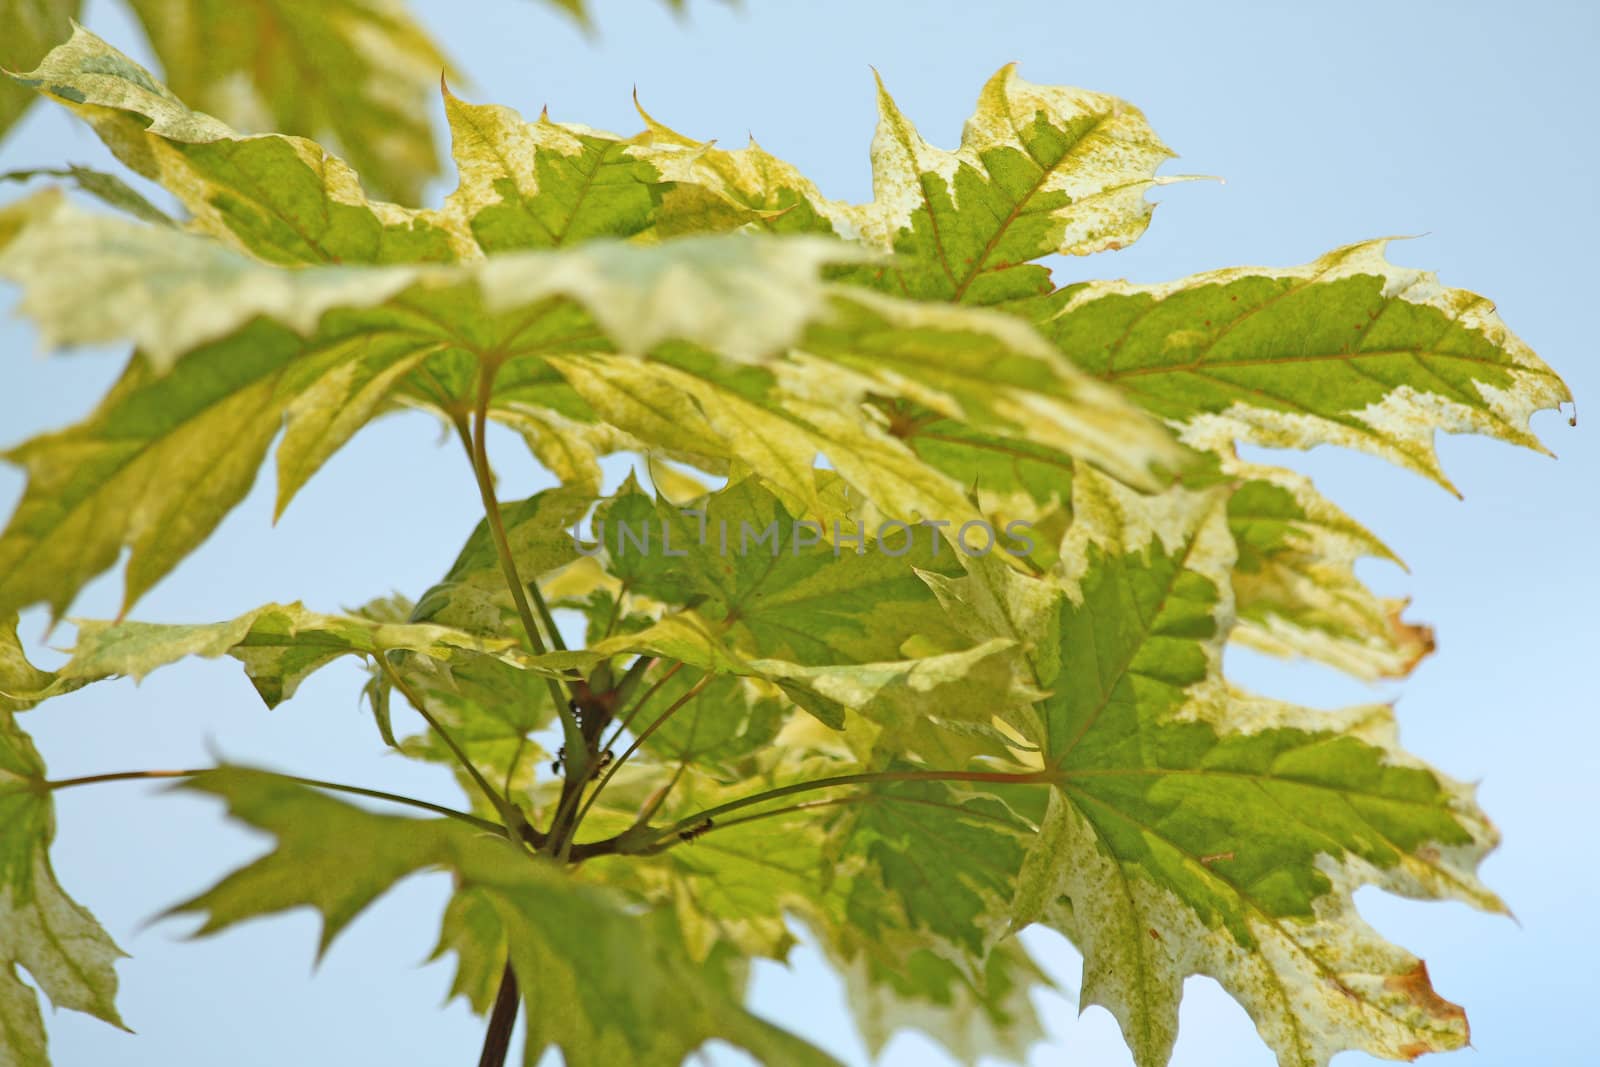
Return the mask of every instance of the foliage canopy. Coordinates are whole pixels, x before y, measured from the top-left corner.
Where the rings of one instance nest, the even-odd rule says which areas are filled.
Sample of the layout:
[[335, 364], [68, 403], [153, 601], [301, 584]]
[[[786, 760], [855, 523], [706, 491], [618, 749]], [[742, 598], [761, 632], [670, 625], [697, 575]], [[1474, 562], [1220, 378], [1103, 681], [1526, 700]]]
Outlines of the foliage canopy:
[[[1141, 236], [1168, 151], [1136, 108], [1107, 95], [1029, 84], [1008, 66], [987, 83], [955, 152], [928, 145], [880, 85], [871, 202], [841, 203], [757, 145], [727, 151], [655, 121], [626, 137], [445, 96], [458, 187], [435, 209], [377, 201], [362, 184], [408, 197], [430, 173], [425, 156], [364, 132], [374, 117], [270, 113], [291, 131], [331, 128], [356, 166], [298, 135], [244, 134], [186, 104], [233, 68], [227, 48], [187, 64], [173, 91], [84, 29], [14, 80], [79, 114], [132, 172], [161, 184], [184, 209], [172, 220], [111, 175], [68, 173], [113, 214], [47, 190], [0, 208], [0, 268], [51, 345], [131, 341], [127, 370], [88, 419], [10, 450], [29, 482], [0, 540], [0, 618], [43, 604], [55, 619], [126, 551], [124, 615], [240, 502], [273, 450], [279, 510], [366, 422], [399, 408], [429, 411], [462, 440], [486, 515], [435, 586], [338, 615], [277, 603], [211, 626], [79, 620], [73, 658], [56, 672], [32, 667], [11, 635], [0, 657], [0, 1065], [45, 1065], [45, 1030], [23, 970], [52, 1001], [115, 1023], [116, 946], [50, 871], [54, 780], [19, 724], [37, 703], [112, 676], [138, 676], [191, 655], [236, 658], [269, 707], [335, 658], [363, 660], [377, 731], [402, 754], [455, 767], [471, 810], [383, 815], [332, 794], [363, 790], [230, 766], [180, 774], [277, 847], [179, 908], [214, 929], [295, 907], [318, 910], [326, 943], [402, 876], [442, 868], [456, 879], [438, 947], [457, 962], [456, 992], [501, 1024], [519, 989], [529, 1019], [525, 1063], [558, 1046], [570, 1066], [675, 1063], [713, 1037], [782, 1065], [831, 1060], [741, 1006], [749, 960], [785, 957], [798, 919], [848, 979], [861, 1030], [875, 1050], [900, 1026], [922, 1027], [961, 1059], [1021, 1055], [1041, 1033], [1028, 992], [1046, 981], [1014, 935], [1036, 922], [1063, 932], [1084, 954], [1082, 998], [1114, 1013], [1140, 1067], [1168, 1061], [1185, 976], [1210, 974], [1241, 1002], [1284, 1067], [1319, 1067], [1346, 1048], [1402, 1060], [1466, 1044], [1465, 1014], [1433, 992], [1424, 963], [1366, 926], [1351, 901], [1358, 886], [1505, 910], [1474, 872], [1497, 838], [1471, 790], [1402, 751], [1387, 705], [1318, 712], [1241, 691], [1220, 669], [1227, 641], [1326, 663], [1361, 678], [1404, 677], [1432, 645], [1429, 632], [1361, 584], [1354, 563], [1390, 551], [1293, 471], [1240, 460], [1236, 444], [1363, 449], [1449, 486], [1431, 446], [1436, 431], [1480, 433], [1537, 449], [1528, 417], [1569, 399], [1565, 385], [1476, 296], [1385, 260], [1382, 241], [1347, 246], [1301, 267], [1225, 269], [1160, 285], [1054, 284], [1042, 257], [1114, 250]], [[560, 487], [502, 503], [484, 442], [490, 420], [515, 429]], [[647, 455], [655, 482], [602, 495], [600, 457]], [[427, 734], [397, 738], [389, 714], [397, 693], [429, 722]], [[165, 55], [202, 30], [205, 5], [156, 42]], [[423, 128], [419, 105], [390, 134]]]

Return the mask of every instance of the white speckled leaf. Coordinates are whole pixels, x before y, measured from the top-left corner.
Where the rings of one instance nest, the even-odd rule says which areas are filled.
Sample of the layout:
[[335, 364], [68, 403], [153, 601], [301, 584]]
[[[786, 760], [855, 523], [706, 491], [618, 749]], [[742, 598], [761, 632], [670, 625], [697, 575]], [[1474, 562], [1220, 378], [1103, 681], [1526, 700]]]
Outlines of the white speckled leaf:
[[1371, 452], [1450, 487], [1432, 449], [1435, 432], [1478, 433], [1543, 450], [1528, 426], [1530, 415], [1572, 399], [1566, 385], [1496, 315], [1492, 303], [1474, 293], [1443, 287], [1432, 273], [1388, 263], [1383, 240], [1341, 248], [1302, 268], [1231, 268], [1160, 285], [1100, 282], [1067, 288], [1038, 315], [1041, 327], [1082, 370], [1116, 385], [1182, 430], [1183, 440], [1198, 447], [1226, 451], [1236, 442], [1298, 448], [1334, 443]]
[[[1415, 898], [1457, 899], [1494, 911], [1504, 907], [1473, 873], [1498, 836], [1472, 800], [1472, 790], [1429, 769], [1399, 749], [1389, 708], [1320, 712], [1244, 695], [1220, 677], [1220, 650], [1233, 621], [1227, 578], [1234, 560], [1222, 492], [1169, 496], [1170, 507], [1156, 508], [1106, 481], [1086, 475], [1076, 483], [1076, 531], [1064, 553], [1064, 593], [1054, 617], [1037, 615], [1036, 635], [1056, 651], [1034, 657], [1050, 697], [1042, 703], [1042, 778], [1053, 790], [1041, 832], [1019, 877], [1019, 919], [1052, 921], [1075, 939], [1085, 955], [1084, 1000], [1113, 1010], [1141, 1065], [1165, 1064], [1175, 1035], [1182, 979], [1195, 972], [1213, 976], [1243, 1004], [1285, 1067], [1323, 1067], [1338, 1050], [1357, 1049], [1396, 1059], [1459, 1047], [1468, 1039], [1464, 1013], [1433, 993], [1419, 960], [1375, 934], [1358, 917], [1350, 894], [1363, 883]], [[945, 596], [963, 596], [959, 582]]]

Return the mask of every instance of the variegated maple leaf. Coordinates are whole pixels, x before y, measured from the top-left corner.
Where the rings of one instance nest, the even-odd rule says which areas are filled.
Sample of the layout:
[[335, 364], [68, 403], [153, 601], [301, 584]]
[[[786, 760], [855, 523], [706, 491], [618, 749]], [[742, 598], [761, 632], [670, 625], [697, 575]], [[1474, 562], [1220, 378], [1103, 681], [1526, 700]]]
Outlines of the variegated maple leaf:
[[[230, 34], [168, 87], [86, 30], [39, 58], [57, 9], [45, 5], [16, 49], [38, 65], [15, 79], [82, 116], [127, 167], [171, 192], [184, 217], [166, 218], [111, 174], [61, 173], [118, 214], [90, 212], [55, 190], [0, 206], [0, 270], [50, 347], [123, 341], [135, 349], [119, 381], [84, 422], [11, 447], [29, 482], [0, 539], [0, 616], [43, 603], [57, 617], [127, 550], [125, 608], [178, 565], [246, 494], [275, 440], [279, 510], [368, 421], [400, 406], [432, 411], [464, 446], [484, 515], [436, 584], [337, 614], [277, 603], [213, 625], [79, 621], [72, 656], [54, 672], [31, 667], [14, 638], [0, 648], [0, 1061], [43, 1067], [44, 1033], [21, 967], [51, 999], [114, 1021], [114, 946], [49, 874], [50, 793], [94, 779], [51, 783], [17, 716], [82, 686], [202, 656], [235, 658], [269, 707], [335, 658], [361, 659], [379, 736], [406, 757], [450, 764], [471, 810], [345, 785], [234, 769], [178, 772], [278, 846], [185, 906], [211, 930], [301, 905], [320, 911], [326, 943], [402, 876], [437, 868], [455, 879], [438, 950], [457, 959], [455, 988], [504, 1037], [519, 1004], [528, 1013], [526, 1063], [555, 1046], [571, 1064], [674, 1063], [719, 1038], [774, 1064], [828, 1060], [741, 1006], [749, 959], [784, 957], [801, 922], [845, 977], [861, 1034], [876, 1051], [902, 1026], [923, 1029], [963, 1061], [1023, 1057], [1041, 1030], [1029, 993], [1049, 983], [1013, 935], [1038, 922], [1069, 936], [1084, 954], [1082, 999], [1114, 1013], [1140, 1067], [1168, 1062], [1185, 978], [1210, 974], [1244, 1006], [1284, 1067], [1322, 1067], [1344, 1049], [1404, 1060], [1466, 1044], [1466, 1015], [1433, 991], [1424, 963], [1367, 927], [1351, 901], [1360, 886], [1505, 910], [1475, 872], [1498, 836], [1468, 788], [1405, 752], [1387, 706], [1320, 712], [1243, 692], [1221, 670], [1226, 642], [1317, 660], [1364, 679], [1405, 676], [1432, 647], [1431, 632], [1356, 577], [1359, 560], [1395, 556], [1298, 473], [1239, 458], [1237, 445], [1357, 447], [1448, 485], [1432, 449], [1436, 432], [1476, 432], [1535, 448], [1529, 416], [1569, 399], [1565, 385], [1476, 296], [1385, 260], [1381, 241], [1346, 246], [1303, 268], [1230, 268], [1160, 285], [1052, 283], [1046, 257], [1113, 250], [1144, 232], [1168, 150], [1133, 106], [1096, 92], [1032, 85], [1007, 66], [987, 83], [954, 151], [929, 145], [880, 84], [870, 202], [840, 202], [757, 145], [729, 152], [643, 116], [644, 130], [625, 136], [445, 95], [457, 186], [436, 208], [398, 206], [368, 196], [431, 174], [406, 65], [375, 73], [337, 37], [321, 53], [350, 59], [356, 93], [282, 97], [288, 67], [243, 86], [229, 73], [261, 41]], [[379, 18], [413, 60], [429, 48], [390, 7], [365, 0], [309, 9], [281, 0], [260, 12], [306, 38]], [[502, 503], [486, 441], [490, 421], [513, 428], [561, 486]], [[140, 4], [165, 55], [221, 18], [203, 6]], [[212, 115], [225, 82], [289, 132], [246, 134]], [[600, 458], [642, 454], [651, 477], [602, 496]], [[327, 797], [338, 790], [430, 812], [427, 821], [379, 815]], [[393, 702], [411, 703], [428, 730], [396, 738]], [[349, 163], [303, 135], [327, 130], [348, 148]]]

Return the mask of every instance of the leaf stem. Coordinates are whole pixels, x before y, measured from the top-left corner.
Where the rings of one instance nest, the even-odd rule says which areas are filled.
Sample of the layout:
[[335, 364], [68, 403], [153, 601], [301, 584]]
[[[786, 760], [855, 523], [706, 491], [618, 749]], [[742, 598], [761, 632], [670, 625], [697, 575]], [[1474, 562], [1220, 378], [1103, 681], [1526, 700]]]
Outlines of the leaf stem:
[[[486, 520], [506, 585], [518, 613], [530, 650], [536, 655], [543, 655], [548, 649], [529, 603], [527, 589], [518, 572], [501, 513], [487, 456], [487, 411], [499, 363], [484, 362], [480, 367], [478, 396], [470, 429], [464, 419], [458, 419], [457, 428], [467, 449], [485, 512]], [[573, 716], [563, 685], [551, 677], [548, 683], [557, 712], [570, 729]]]
[[715, 824], [708, 832], [714, 832], [750, 822], [817, 809], [842, 806], [859, 803], [871, 798], [872, 793], [862, 792], [841, 797], [822, 800], [807, 801], [724, 820]]
[[[503, 826], [481, 817], [417, 798], [364, 787], [299, 776], [267, 772], [285, 780], [320, 789], [381, 800], [423, 810], [460, 821], [497, 834], [504, 832]], [[65, 779], [43, 781], [42, 786], [47, 791], [97, 784], [125, 781], [154, 780], [189, 778], [209, 773], [217, 768], [194, 768], [175, 770], [149, 770], [116, 772]]]
[[1052, 780], [1050, 771], [1003, 772], [938, 770], [917, 770], [855, 773], [791, 784], [721, 804], [686, 817], [668, 826], [655, 830], [634, 842], [617, 841], [618, 851], [647, 852], [662, 841], [703, 826], [707, 821], [738, 810], [801, 793], [849, 785], [915, 781], [984, 782], [995, 784], [1035, 784]]
[[633, 661], [613, 687], [618, 703], [628, 700], [642, 677], [656, 661], [656, 657], [642, 653]]
[[483, 795], [501, 816], [504, 825], [501, 829], [519, 848], [524, 842], [524, 828], [526, 821], [518, 810], [489, 783], [453, 737], [427, 709], [423, 700], [410, 687], [381, 652], [376, 658], [380, 668], [446, 746]]
[[525, 588], [545, 628], [551, 645], [557, 651], [567, 651], [567, 647], [545, 599], [544, 599], [536, 581], [525, 583]]

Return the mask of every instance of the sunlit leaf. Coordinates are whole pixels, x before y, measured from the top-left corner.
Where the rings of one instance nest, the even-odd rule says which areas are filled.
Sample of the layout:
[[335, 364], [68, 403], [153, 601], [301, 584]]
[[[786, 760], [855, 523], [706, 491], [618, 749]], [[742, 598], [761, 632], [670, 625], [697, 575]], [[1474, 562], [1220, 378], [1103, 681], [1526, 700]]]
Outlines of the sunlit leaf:
[[1442, 287], [1433, 273], [1394, 265], [1385, 259], [1385, 241], [1347, 246], [1303, 267], [1284, 269], [1233, 268], [1150, 287], [1112, 281], [1068, 287], [1036, 312], [1040, 326], [1081, 369], [1120, 388], [1180, 428], [1190, 444], [1224, 451], [1236, 442], [1302, 449], [1325, 443], [1361, 449], [1426, 475], [1449, 488], [1432, 447], [1436, 431], [1479, 433], [1543, 450], [1527, 426], [1531, 414], [1572, 399], [1566, 385], [1498, 318], [1491, 303], [1474, 293]]
[[254, 686], [269, 708], [291, 697], [307, 675], [343, 656], [381, 657], [393, 652], [415, 653], [446, 667], [481, 657], [520, 661], [512, 640], [482, 637], [448, 627], [423, 623], [378, 622], [367, 618], [318, 614], [296, 604], [263, 606], [230, 621], [212, 624], [158, 624], [130, 621], [76, 620], [77, 640], [69, 661], [55, 672], [36, 674], [34, 688], [15, 695], [35, 699], [69, 691], [108, 677], [142, 678], [152, 671], [190, 656], [212, 658], [227, 655], [241, 662]]
[[1226, 579], [1234, 559], [1223, 499], [1214, 491], [1177, 497], [1159, 511], [1108, 484], [1092, 495], [1080, 479], [1066, 593], [1041, 630], [1060, 650], [1037, 661], [1052, 696], [1040, 705], [1044, 741], [1039, 778], [1052, 786], [1051, 805], [1021, 878], [1021, 917], [1055, 922], [1085, 953], [1083, 999], [1112, 1009], [1141, 1064], [1165, 1064], [1175, 1035], [1181, 982], [1188, 973], [1210, 974], [1241, 1001], [1284, 1064], [1323, 1065], [1337, 1051], [1354, 1048], [1392, 1057], [1459, 1047], [1467, 1037], [1464, 1015], [1432, 991], [1419, 960], [1375, 934], [1357, 915], [1350, 895], [1362, 883], [1421, 898], [1459, 899], [1495, 911], [1503, 907], [1473, 873], [1497, 837], [1466, 787], [1442, 777], [1399, 750], [1387, 707], [1318, 712], [1244, 695], [1219, 676], [1220, 648], [1233, 621]]
[[[874, 200], [859, 206], [825, 199], [798, 171], [755, 146], [731, 152], [699, 144], [701, 182], [740, 206], [767, 214], [774, 229], [791, 232], [835, 232], [897, 254], [889, 266], [861, 270], [859, 280], [916, 299], [992, 304], [1049, 291], [1049, 271], [1032, 262], [1050, 253], [1085, 254], [1120, 247], [1142, 235], [1152, 211], [1144, 192], [1168, 180], [1156, 177], [1156, 169], [1172, 155], [1134, 107], [1112, 97], [1076, 89], [1033, 85], [1006, 66], [985, 85], [956, 152], [943, 151], [925, 142], [879, 81], [879, 124], [872, 148]], [[697, 145], [646, 116], [654, 134], [671, 144]]]
[[[457, 957], [452, 993], [487, 1012], [508, 959], [523, 989], [529, 1067], [555, 1047], [568, 1065], [674, 1064], [716, 1039], [777, 1065], [829, 1061], [742, 1009], [754, 958], [785, 959], [802, 925], [841, 974], [861, 1035], [876, 1053], [901, 1027], [918, 1028], [961, 1060], [1024, 1058], [1042, 1031], [1030, 996], [1050, 984], [1015, 937], [1035, 922], [1069, 936], [1083, 954], [1082, 1000], [1113, 1012], [1140, 1067], [1169, 1061], [1185, 979], [1211, 975], [1242, 1004], [1284, 1067], [1322, 1067], [1346, 1049], [1401, 1060], [1466, 1044], [1465, 1014], [1433, 991], [1423, 962], [1365, 925], [1352, 900], [1359, 887], [1505, 910], [1475, 871], [1498, 837], [1472, 792], [1400, 749], [1389, 707], [1315, 711], [1242, 692], [1221, 671], [1226, 642], [1323, 663], [1365, 680], [1406, 676], [1432, 647], [1431, 633], [1356, 575], [1362, 559], [1397, 561], [1380, 540], [1293, 471], [1239, 458], [1238, 446], [1351, 445], [1445, 482], [1432, 448], [1436, 431], [1480, 433], [1536, 448], [1529, 416], [1570, 399], [1566, 386], [1475, 296], [1384, 260], [1382, 242], [1348, 246], [1299, 269], [1227, 269], [1156, 286], [1092, 280], [1056, 288], [1043, 258], [1116, 249], [1143, 233], [1168, 151], [1135, 108], [1107, 95], [1026, 83], [1008, 65], [986, 84], [955, 152], [930, 146], [880, 85], [870, 202], [842, 202], [754, 143], [731, 152], [642, 116], [643, 132], [617, 134], [443, 94], [458, 181], [437, 209], [382, 203], [366, 191], [412, 193], [433, 173], [419, 63], [438, 58], [390, 0], [271, 0], [248, 18], [201, 0], [135, 2], [184, 97], [81, 28], [18, 80], [85, 118], [123, 164], [171, 194], [188, 217], [168, 219], [119, 178], [75, 167], [54, 173], [120, 214], [89, 214], [55, 189], [0, 208], [0, 270], [48, 347], [131, 343], [125, 372], [86, 421], [10, 448], [28, 483], [0, 541], [0, 616], [43, 603], [56, 618], [126, 551], [125, 609], [199, 545], [246, 494], [275, 439], [278, 512], [359, 429], [390, 410], [422, 409], [468, 447], [460, 472], [490, 505], [508, 427], [559, 486], [498, 504], [506, 545], [480, 520], [440, 581], [336, 615], [273, 604], [217, 625], [79, 622], [77, 647], [58, 671], [33, 668], [15, 638], [0, 643], [0, 905], [0, 1067], [43, 1067], [43, 1033], [29, 980], [59, 1002], [110, 1018], [115, 948], [49, 876], [50, 785], [14, 715], [101, 677], [135, 677], [190, 655], [237, 658], [269, 706], [334, 658], [358, 658], [380, 735], [402, 756], [449, 766], [478, 814], [443, 822], [380, 816], [278, 776], [224, 769], [195, 780], [276, 846], [182, 908], [212, 930], [301, 906], [321, 914], [323, 945], [402, 877], [437, 869], [453, 879], [437, 953]], [[429, 729], [397, 738], [396, 698], [422, 710]], [[619, 452], [640, 472], [602, 499]], [[330, 133], [352, 163], [300, 135]]]

